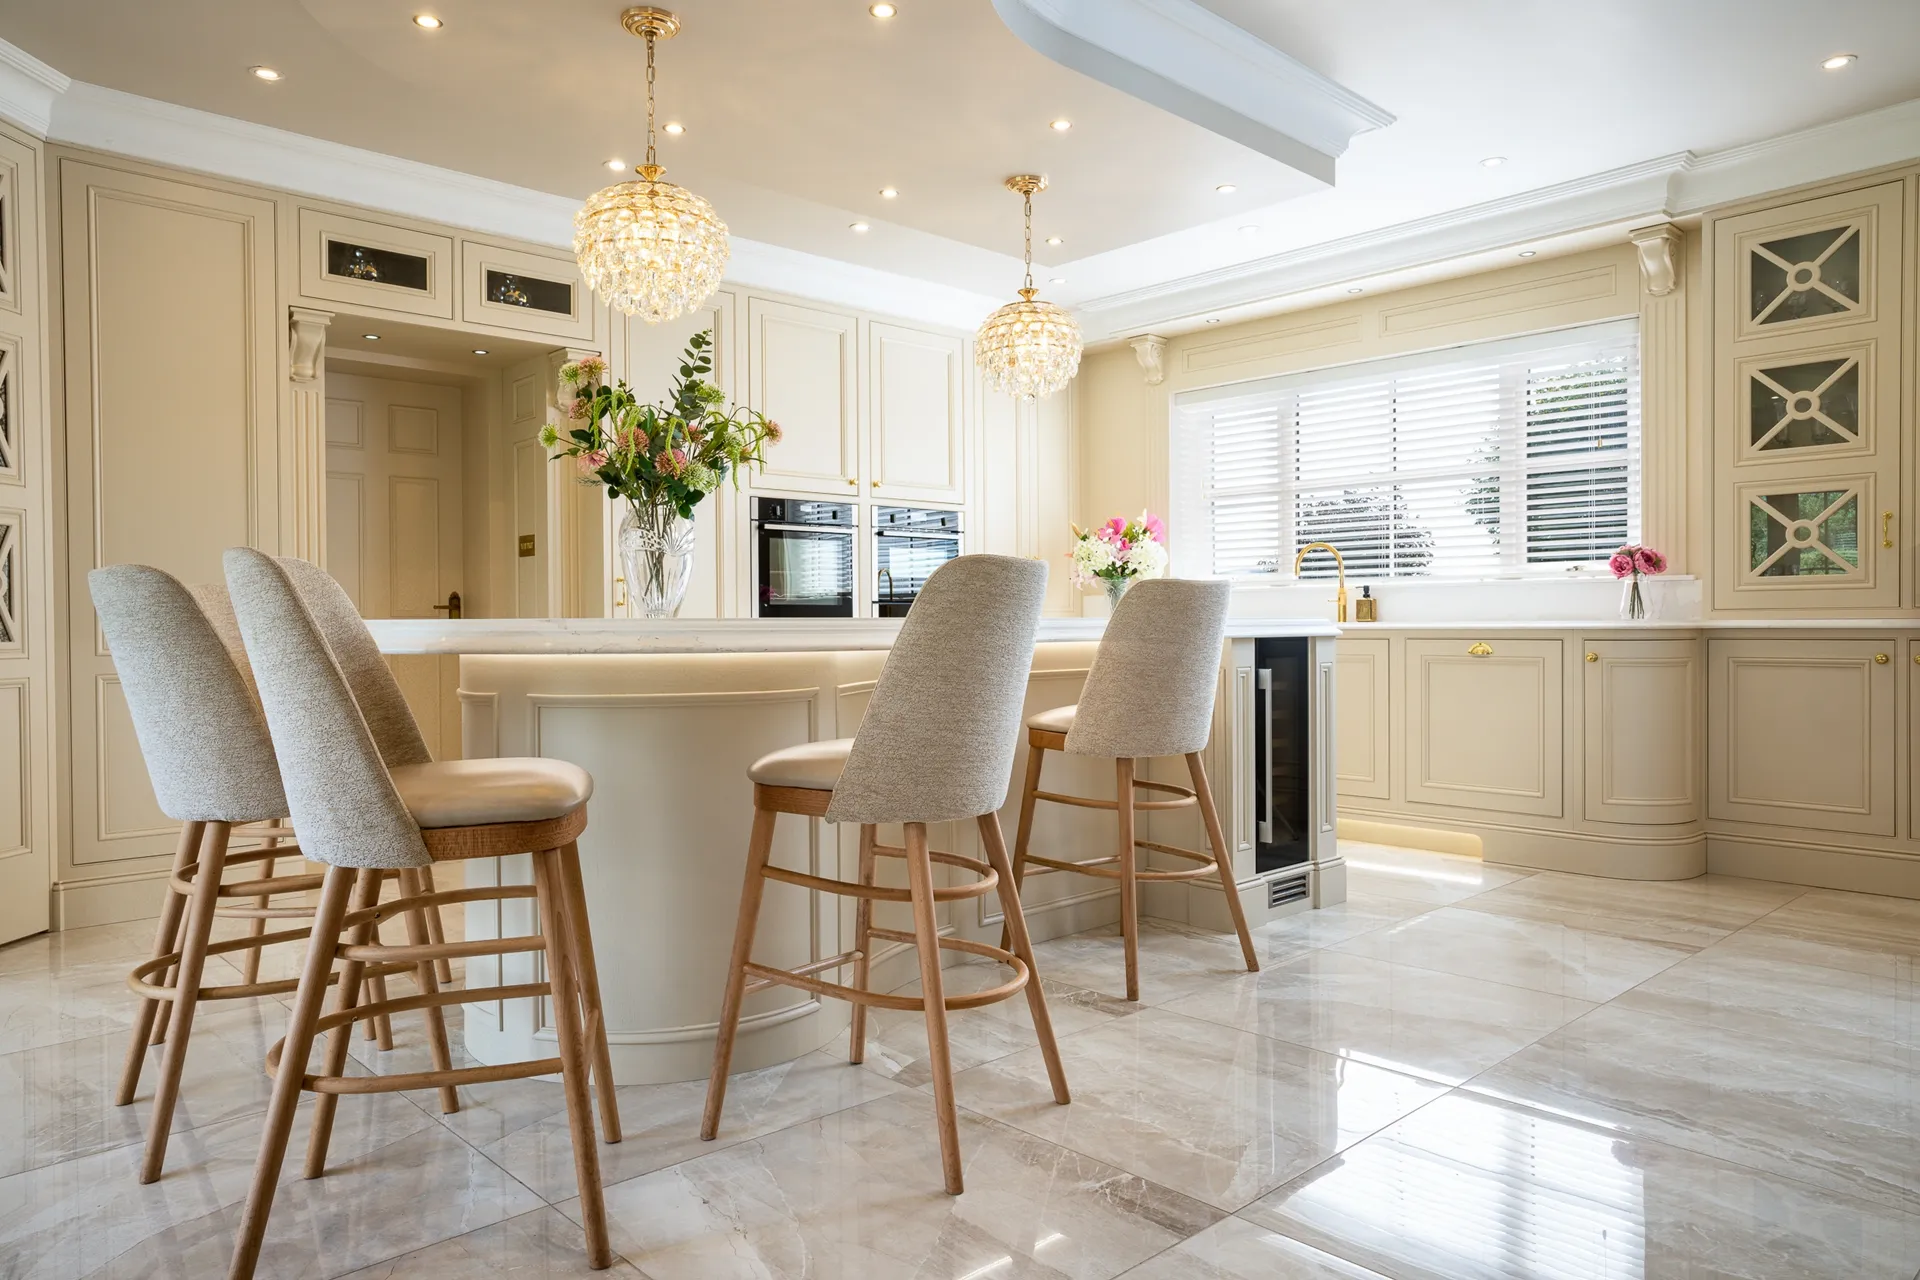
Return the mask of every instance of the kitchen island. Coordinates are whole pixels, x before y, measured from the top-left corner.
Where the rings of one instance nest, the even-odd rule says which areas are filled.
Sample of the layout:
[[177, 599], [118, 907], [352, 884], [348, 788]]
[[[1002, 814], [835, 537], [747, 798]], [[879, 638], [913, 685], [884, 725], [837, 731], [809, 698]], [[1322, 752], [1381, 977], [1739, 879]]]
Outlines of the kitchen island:
[[[706, 1075], [753, 815], [746, 768], [762, 754], [798, 743], [853, 735], [900, 623], [896, 620], [744, 620], [474, 619], [373, 621], [370, 626], [388, 654], [459, 654], [462, 751], [468, 758], [528, 755], [570, 759], [597, 780], [580, 849], [617, 1081], [659, 1084]], [[1224, 646], [1213, 736], [1205, 755], [1250, 923], [1345, 900], [1345, 879], [1334, 841], [1332, 727], [1335, 626], [1319, 621], [1232, 619]], [[749, 998], [734, 1057], [737, 1071], [758, 1068], [810, 1053], [847, 1027], [847, 1007], [777, 987]], [[845, 950], [853, 901], [770, 883], [762, 911], [755, 956], [789, 968]], [[1026, 696], [1028, 713], [1076, 702], [1105, 620], [1043, 620]], [[1030, 877], [1024, 901], [1036, 939], [1078, 932], [1118, 918], [1114, 883], [1076, 875]], [[553, 1033], [542, 1001], [469, 1005], [464, 1016], [467, 1049], [484, 1063], [552, 1055]], [[855, 876], [857, 830], [789, 817], [777, 827], [775, 863], [851, 880]], [[1041, 805], [1032, 845], [1074, 860], [1111, 853], [1115, 822], [1100, 812]], [[1143, 886], [1142, 914], [1207, 928], [1231, 928], [1217, 880]], [[1046, 765], [1047, 788], [1110, 797], [1115, 781], [1106, 761], [1055, 756]], [[997, 940], [1002, 916], [991, 896], [940, 905], [943, 932]], [[535, 932], [530, 901], [469, 907], [468, 938]], [[1140, 838], [1202, 847], [1198, 816], [1191, 810], [1151, 815]], [[473, 985], [534, 980], [531, 957], [471, 959]], [[530, 857], [466, 863], [468, 884], [530, 881]], [[876, 954], [873, 984], [883, 990], [913, 980], [912, 949], [897, 945]], [[933, 827], [933, 846], [980, 858], [972, 823]], [[1021, 743], [1001, 820], [1012, 841], [1025, 765]]]

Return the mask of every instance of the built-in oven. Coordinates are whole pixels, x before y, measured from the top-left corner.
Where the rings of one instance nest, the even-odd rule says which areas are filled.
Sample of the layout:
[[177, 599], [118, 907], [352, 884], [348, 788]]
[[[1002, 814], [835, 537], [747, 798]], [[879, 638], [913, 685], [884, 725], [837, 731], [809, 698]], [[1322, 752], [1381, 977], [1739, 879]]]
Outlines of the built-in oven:
[[852, 504], [812, 500], [756, 497], [752, 501], [755, 592], [755, 616], [763, 618], [851, 618], [854, 613], [855, 512]]
[[874, 611], [876, 617], [904, 617], [928, 577], [942, 565], [961, 554], [962, 536], [960, 512], [948, 509], [881, 506], [874, 509]]

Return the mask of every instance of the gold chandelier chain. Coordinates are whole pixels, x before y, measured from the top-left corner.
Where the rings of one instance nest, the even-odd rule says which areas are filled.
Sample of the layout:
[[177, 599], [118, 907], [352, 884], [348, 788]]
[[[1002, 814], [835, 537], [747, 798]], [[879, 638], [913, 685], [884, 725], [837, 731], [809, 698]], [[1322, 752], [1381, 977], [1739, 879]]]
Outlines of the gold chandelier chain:
[[650, 167], [656, 166], [655, 107], [655, 87], [656, 73], [655, 60], [656, 34], [650, 28], [645, 36], [646, 50], [647, 143], [646, 164]]
[[1028, 191], [1024, 196], [1025, 229], [1024, 244], [1024, 254], [1025, 272], [1024, 287], [1029, 290], [1033, 289], [1031, 234], [1032, 194]]

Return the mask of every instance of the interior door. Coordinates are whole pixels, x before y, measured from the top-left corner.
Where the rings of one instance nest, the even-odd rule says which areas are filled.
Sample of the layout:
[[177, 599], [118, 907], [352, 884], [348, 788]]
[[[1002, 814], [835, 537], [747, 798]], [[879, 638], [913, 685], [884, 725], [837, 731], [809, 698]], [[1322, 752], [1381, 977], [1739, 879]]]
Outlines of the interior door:
[[[366, 618], [424, 618], [445, 617], [450, 594], [463, 590], [461, 392], [456, 388], [329, 370], [327, 381], [327, 564]], [[389, 660], [436, 760], [458, 757], [461, 739], [457, 657], [397, 654]]]

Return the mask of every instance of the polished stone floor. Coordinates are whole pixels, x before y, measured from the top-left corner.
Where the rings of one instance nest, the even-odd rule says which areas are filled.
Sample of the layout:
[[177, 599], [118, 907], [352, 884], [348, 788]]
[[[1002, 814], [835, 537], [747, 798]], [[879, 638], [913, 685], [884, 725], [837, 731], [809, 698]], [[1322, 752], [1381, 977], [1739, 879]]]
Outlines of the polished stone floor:
[[[1160, 927], [1145, 930], [1141, 1005], [1121, 1001], [1119, 939], [1101, 932], [1045, 943], [1040, 956], [1075, 1102], [1054, 1106], [1021, 1000], [952, 1016], [968, 1194], [942, 1195], [919, 1015], [879, 1013], [863, 1067], [830, 1050], [735, 1080], [720, 1141], [696, 1140], [702, 1083], [623, 1089], [624, 1143], [600, 1147], [620, 1276], [673, 1280], [1215, 1280], [1528, 1277], [1915, 1280], [1920, 1277], [1920, 903], [1724, 878], [1656, 885], [1517, 872], [1456, 858], [1349, 843], [1351, 902], [1278, 922], [1259, 934], [1263, 972], [1244, 974], [1230, 939]], [[121, 979], [151, 932], [145, 923], [70, 932], [0, 948], [0, 1279], [223, 1275], [267, 1092], [259, 1063], [285, 1012], [274, 1002], [202, 1015], [163, 1180], [143, 1188], [134, 1177], [152, 1077], [132, 1108], [109, 1103], [131, 1005]], [[559, 1088], [531, 1080], [467, 1089], [462, 1112], [442, 1117], [431, 1094], [344, 1099], [326, 1179], [302, 1181], [298, 1127], [259, 1274], [274, 1277], [484, 1278], [586, 1275]], [[364, 1071], [424, 1066], [418, 1024], [396, 1019], [395, 1051], [355, 1050]], [[984, 983], [994, 971], [963, 965], [949, 984]]]

